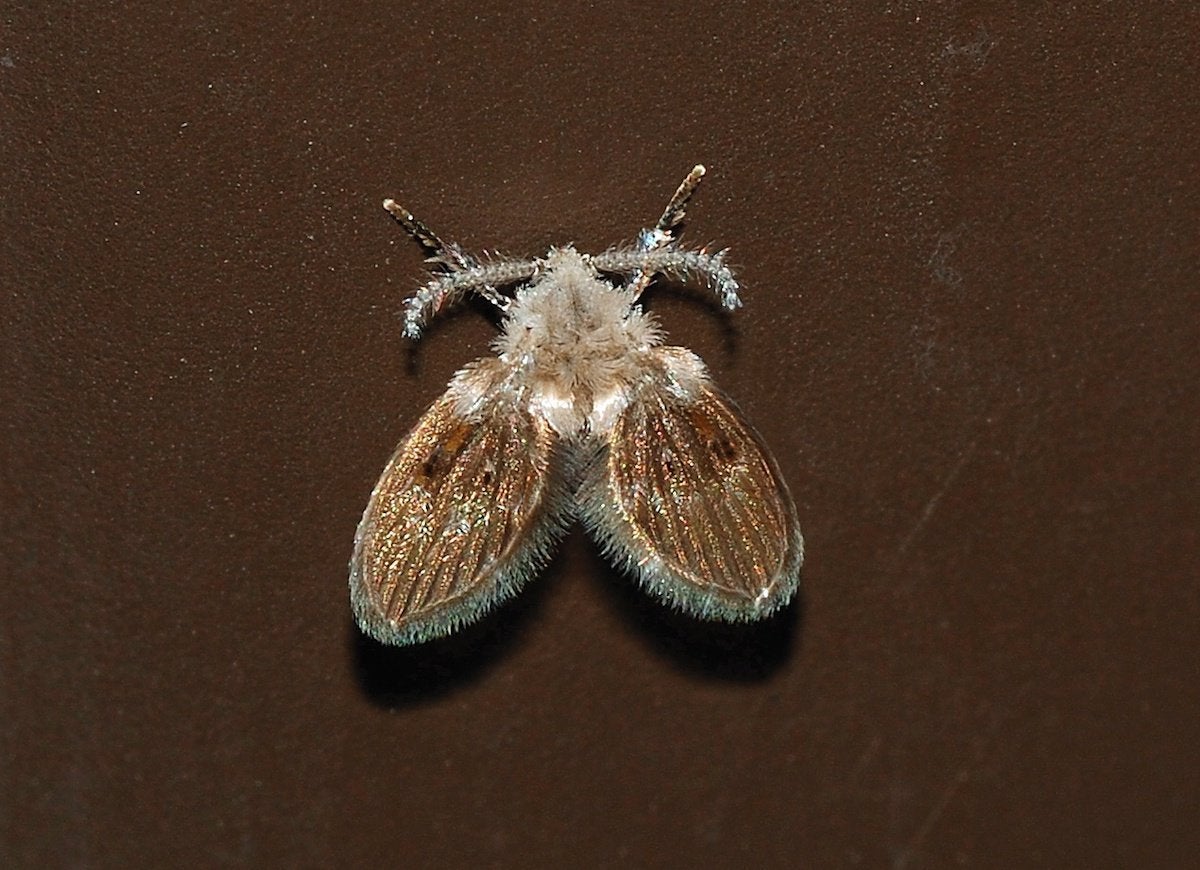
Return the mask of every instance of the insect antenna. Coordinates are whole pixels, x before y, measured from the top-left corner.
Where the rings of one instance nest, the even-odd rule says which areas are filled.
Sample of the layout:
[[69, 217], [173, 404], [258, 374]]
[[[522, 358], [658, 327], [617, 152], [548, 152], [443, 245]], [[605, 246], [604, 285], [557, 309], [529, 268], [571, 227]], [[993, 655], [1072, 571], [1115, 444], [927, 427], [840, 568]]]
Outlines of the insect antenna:
[[[679, 234], [680, 225], [685, 217], [687, 203], [696, 190], [706, 171], [703, 165], [698, 164], [692, 169], [679, 186], [653, 229], [644, 230], [640, 233], [637, 248], [648, 259], [649, 254], [668, 247], [674, 243]], [[651, 269], [649, 262], [645, 262], [637, 269], [628, 286], [632, 289], [635, 302], [639, 298], [651, 281], [655, 270]]]
[[673, 279], [706, 286], [716, 294], [724, 307], [731, 310], [740, 306], [739, 285], [725, 261], [726, 251], [709, 252], [707, 248], [684, 250], [676, 246], [688, 203], [706, 172], [704, 165], [696, 165], [680, 184], [654, 228], [642, 230], [635, 245], [610, 249], [591, 258], [591, 262], [599, 271], [631, 275], [627, 285], [636, 302], [657, 273]]
[[475, 293], [503, 312], [507, 312], [512, 300], [500, 292], [496, 287], [528, 279], [537, 272], [537, 263], [531, 260], [500, 260], [484, 262], [465, 252], [457, 243], [444, 241], [425, 224], [397, 202], [389, 198], [384, 200], [383, 206], [405, 231], [415, 239], [427, 253], [427, 260], [439, 272], [406, 301], [404, 334], [415, 341], [429, 321], [448, 306], [466, 294]]

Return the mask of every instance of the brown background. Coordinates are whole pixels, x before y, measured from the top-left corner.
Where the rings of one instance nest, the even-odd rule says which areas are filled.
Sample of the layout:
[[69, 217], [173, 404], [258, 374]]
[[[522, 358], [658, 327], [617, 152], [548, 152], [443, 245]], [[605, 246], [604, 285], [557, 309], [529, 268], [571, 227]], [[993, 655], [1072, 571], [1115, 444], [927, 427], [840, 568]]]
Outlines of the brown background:
[[[165, 4], [9, 12], [0, 35], [3, 152], [3, 386], [0, 860], [5, 866], [879, 866], [883, 867], [1171, 865], [1200, 849], [1197, 508], [1200, 376], [1197, 15], [1184, 4], [601, 4], [588, 8], [544, 2], [454, 11], [441, 4]], [[748, 305], [727, 319], [699, 296], [660, 290], [650, 302], [676, 341], [696, 349], [765, 435], [795, 493], [809, 548], [802, 604], [756, 629], [716, 629], [665, 613], [606, 565], [578, 530], [527, 594], [476, 628], [448, 641], [396, 652], [361, 639], [348, 616], [346, 565], [361, 508], [392, 447], [460, 364], [487, 352], [493, 326], [468, 308], [410, 353], [399, 331], [403, 298], [423, 276], [419, 252], [379, 207], [391, 194], [465, 246], [533, 254], [570, 239], [589, 251], [635, 235], [696, 161], [711, 169], [690, 216], [688, 238], [731, 246]]]

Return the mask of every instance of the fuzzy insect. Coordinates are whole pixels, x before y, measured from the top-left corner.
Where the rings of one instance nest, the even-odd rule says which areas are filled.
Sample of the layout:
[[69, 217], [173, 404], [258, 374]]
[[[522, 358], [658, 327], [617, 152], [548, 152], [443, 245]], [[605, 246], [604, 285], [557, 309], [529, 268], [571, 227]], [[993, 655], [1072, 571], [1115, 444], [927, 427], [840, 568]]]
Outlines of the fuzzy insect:
[[728, 309], [739, 307], [738, 286], [721, 253], [680, 249], [676, 241], [686, 206], [706, 170], [697, 165], [680, 185], [654, 229], [643, 230], [635, 244], [588, 256], [566, 245], [535, 259], [479, 259], [442, 240], [392, 199], [383, 206], [426, 249], [437, 273], [407, 302], [405, 333], [413, 340], [443, 308], [474, 292], [501, 312], [501, 333], [494, 343], [496, 355], [466, 365], [396, 449], [371, 496], [356, 535], [350, 578], [352, 608], [363, 632], [387, 644], [413, 644], [450, 633], [516, 593], [546, 561], [552, 545], [575, 518], [581, 519], [607, 554], [659, 599], [701, 618], [729, 621], [758, 620], [788, 603], [797, 587], [804, 550], [795, 508], [778, 468], [755, 430], [710, 380], [702, 360], [686, 348], [664, 346], [657, 323], [637, 302], [655, 274], [708, 286]]

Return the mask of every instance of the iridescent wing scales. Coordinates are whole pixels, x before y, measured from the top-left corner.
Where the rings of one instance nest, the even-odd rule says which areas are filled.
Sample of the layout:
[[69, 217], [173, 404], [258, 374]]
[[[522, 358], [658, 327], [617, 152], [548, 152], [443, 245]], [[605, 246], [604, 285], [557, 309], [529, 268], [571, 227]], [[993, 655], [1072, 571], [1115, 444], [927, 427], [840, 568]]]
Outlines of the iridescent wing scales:
[[672, 358], [691, 353], [675, 347], [656, 350], [665, 364], [637, 390], [589, 469], [580, 492], [581, 515], [612, 558], [628, 568], [652, 594], [699, 617], [730, 621], [753, 620], [767, 615], [790, 601], [798, 585], [803, 546], [794, 504], [776, 465], [754, 429], [706, 377], [695, 387], [682, 392], [672, 374]]
[[558, 470], [556, 436], [544, 422], [495, 395], [484, 395], [483, 405], [467, 419], [460, 414], [461, 403], [451, 391], [434, 404], [397, 448], [375, 488], [358, 529], [349, 579], [353, 609], [362, 631], [385, 643], [415, 643], [450, 633], [515, 593], [545, 560], [549, 546], [562, 529], [567, 499]]

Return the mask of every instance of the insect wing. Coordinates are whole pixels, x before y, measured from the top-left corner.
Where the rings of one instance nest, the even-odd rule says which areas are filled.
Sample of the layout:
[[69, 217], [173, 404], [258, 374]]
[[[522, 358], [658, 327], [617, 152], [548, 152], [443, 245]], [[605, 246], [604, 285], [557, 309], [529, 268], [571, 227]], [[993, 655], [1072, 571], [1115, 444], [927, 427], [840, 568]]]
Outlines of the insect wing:
[[362, 631], [385, 643], [415, 643], [445, 634], [481, 616], [495, 604], [513, 595], [544, 561], [548, 548], [562, 528], [563, 496], [554, 463], [556, 437], [545, 423], [516, 408], [491, 401], [469, 420], [458, 415], [454, 395], [448, 392], [427, 411], [394, 453], [375, 488], [358, 529], [349, 583], [353, 609]]
[[664, 373], [660, 380], [642, 388], [621, 415], [608, 442], [589, 469], [581, 495], [582, 515], [611, 556], [631, 570], [652, 594], [699, 617], [733, 621], [758, 619], [787, 604], [797, 588], [804, 549], [794, 505], [775, 463], [755, 432], [735, 407], [706, 380], [693, 397], [685, 400], [672, 392]]

